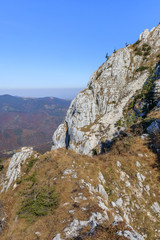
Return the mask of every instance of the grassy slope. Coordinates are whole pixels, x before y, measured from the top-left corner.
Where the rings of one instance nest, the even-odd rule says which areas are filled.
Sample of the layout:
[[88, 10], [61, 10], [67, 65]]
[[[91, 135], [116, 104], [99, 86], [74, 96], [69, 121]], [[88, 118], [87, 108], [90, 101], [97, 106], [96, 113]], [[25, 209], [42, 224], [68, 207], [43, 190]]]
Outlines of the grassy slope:
[[[112, 209], [110, 202], [115, 200], [120, 197], [124, 199], [127, 194], [130, 198], [130, 208], [133, 208], [132, 203], [133, 202], [140, 206], [140, 209], [135, 209], [132, 213], [132, 220], [131, 225], [140, 233], [148, 233], [148, 239], [154, 239], [154, 230], [160, 228], [158, 221], [153, 221], [147, 215], [147, 211], [149, 211], [152, 204], [160, 198], [159, 180], [160, 174], [158, 167], [157, 156], [148, 147], [148, 141], [141, 140], [138, 136], [131, 135], [116, 142], [112, 149], [109, 153], [91, 158], [87, 156], [81, 156], [73, 152], [62, 149], [50, 152], [40, 156], [29, 170], [26, 163], [23, 167], [22, 174], [26, 174], [17, 181], [18, 185], [15, 190], [9, 189], [7, 193], [1, 194], [1, 200], [4, 204], [4, 209], [7, 214], [7, 222], [4, 230], [1, 235], [1, 239], [15, 239], [17, 240], [24, 239], [28, 240], [33, 239], [37, 239], [35, 232], [41, 232], [41, 239], [52, 239], [57, 233], [61, 232], [71, 222], [76, 218], [80, 220], [87, 220], [93, 211], [101, 212], [101, 209], [97, 206], [97, 202], [92, 198], [86, 189], [80, 189], [80, 179], [83, 179], [87, 182], [91, 182], [94, 187], [96, 187], [99, 170], [103, 173], [106, 181], [106, 190], [109, 196], [109, 204]], [[25, 192], [35, 189], [47, 187], [55, 186], [55, 190], [60, 199], [58, 205], [52, 214], [50, 211], [47, 216], [43, 216], [27, 218], [22, 218], [16, 213], [19, 211]], [[103, 228], [97, 230], [95, 237], [91, 239], [108, 239], [112, 236], [113, 240], [113, 229], [109, 227], [113, 220], [110, 213], [110, 222], [104, 222]], [[138, 191], [136, 173], [138, 171], [146, 177], [144, 185], [150, 185], [150, 196], [144, 191], [139, 198]], [[125, 182], [120, 180], [121, 170], [129, 176], [129, 180], [131, 184], [132, 188], [126, 188]], [[64, 169], [74, 169], [77, 173], [78, 178], [72, 178], [71, 175], [63, 175]], [[88, 200], [82, 200], [76, 205], [73, 200], [80, 191]], [[122, 166], [120, 170], [117, 166], [117, 161], [121, 162]], [[135, 166], [137, 160], [141, 165], [140, 169]], [[8, 162], [5, 162], [4, 172], [6, 171]], [[74, 215], [70, 214], [68, 210], [74, 210]], [[80, 208], [84, 207], [88, 210], [84, 212]], [[153, 214], [153, 218], [157, 219], [157, 215]], [[143, 157], [138, 156], [138, 153], [143, 154]], [[32, 177], [35, 172], [35, 181]], [[70, 204], [64, 206], [66, 202]]]

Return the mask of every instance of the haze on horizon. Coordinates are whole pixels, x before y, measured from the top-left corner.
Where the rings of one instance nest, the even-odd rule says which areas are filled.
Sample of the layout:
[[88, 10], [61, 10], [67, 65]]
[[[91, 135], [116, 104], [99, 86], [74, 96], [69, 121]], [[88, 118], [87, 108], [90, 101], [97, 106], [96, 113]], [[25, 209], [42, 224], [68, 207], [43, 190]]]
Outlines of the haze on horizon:
[[21, 89], [19, 88], [15, 89], [9, 88], [11, 89], [1, 89], [0, 87], [0, 95], [3, 95], [8, 94], [13, 96], [22, 97], [30, 97], [37, 98], [50, 97], [54, 97], [64, 99], [72, 100], [78, 93], [79, 92], [83, 90], [83, 88], [43, 88], [39, 89], [37, 88], [31, 89], [25, 88]]
[[[71, 0], [68, 1], [62, 0], [57, 1], [53, 0], [25, 1], [15, 0], [1, 1], [0, 16], [0, 90], [0, 94], [6, 93], [14, 95], [29, 96], [36, 97], [60, 94], [59, 97], [66, 98], [64, 94], [66, 93], [73, 96], [78, 91], [82, 89], [86, 86], [90, 76], [105, 60], [105, 53], [112, 54], [113, 50], [124, 47], [126, 43], [134, 43], [138, 38], [139, 34], [147, 28], [151, 29], [159, 23], [160, 19], [159, 14], [160, 4], [159, 0], [138, 1], [138, 0], [128, 2], [127, 0], [121, 1], [116, 0], [112, 1], [101, 0], [99, 1], [83, 0], [79, 1]], [[61, 93], [57, 90], [53, 89], [61, 89]], [[72, 93], [68, 89], [72, 89]]]

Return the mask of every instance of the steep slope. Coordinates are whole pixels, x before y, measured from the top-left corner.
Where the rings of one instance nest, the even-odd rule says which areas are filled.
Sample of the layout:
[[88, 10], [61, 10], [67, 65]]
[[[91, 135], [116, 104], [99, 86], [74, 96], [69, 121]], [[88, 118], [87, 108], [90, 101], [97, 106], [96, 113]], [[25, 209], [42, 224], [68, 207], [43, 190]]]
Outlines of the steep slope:
[[[138, 41], [134, 44], [118, 50], [111, 55], [105, 63], [100, 66], [98, 70], [92, 74], [86, 89], [79, 93], [75, 99], [72, 102], [65, 118], [65, 122], [58, 127], [53, 136], [53, 144], [52, 149], [56, 149], [61, 147], [65, 147], [73, 150], [81, 154], [85, 154], [92, 155], [92, 153], [96, 148], [96, 152], [100, 152], [106, 148], [114, 138], [118, 136], [121, 131], [124, 127], [117, 126], [117, 122], [124, 118], [124, 111], [133, 96], [139, 91], [140, 91], [158, 62], [160, 57], [160, 25], [150, 31], [146, 30], [140, 36]], [[159, 71], [159, 66], [157, 66], [157, 70]]]
[[160, 203], [159, 201], [160, 197], [159, 180], [160, 174], [157, 163], [157, 156], [148, 147], [148, 137], [144, 141], [141, 137], [129, 132], [125, 136], [118, 140], [109, 153], [93, 157], [79, 155], [70, 150], [60, 149], [40, 155], [36, 153], [30, 148], [24, 148], [13, 156], [11, 160], [5, 162], [4, 167], [1, 171], [1, 194], [0, 192], [1, 205], [0, 224], [1, 228], [0, 239], [21, 240], [39, 239], [58, 240], [66, 239], [121, 240], [156, 240], [160, 239]]
[[56, 129], [59, 124], [64, 120], [65, 115], [70, 103], [70, 101], [54, 98], [26, 98], [16, 97], [8, 95], [0, 95], [0, 140], [0, 155], [5, 152], [17, 149], [23, 146], [33, 146], [37, 149], [42, 149], [43, 146], [45, 150], [50, 149], [51, 145], [51, 140], [52, 134], [50, 129]]

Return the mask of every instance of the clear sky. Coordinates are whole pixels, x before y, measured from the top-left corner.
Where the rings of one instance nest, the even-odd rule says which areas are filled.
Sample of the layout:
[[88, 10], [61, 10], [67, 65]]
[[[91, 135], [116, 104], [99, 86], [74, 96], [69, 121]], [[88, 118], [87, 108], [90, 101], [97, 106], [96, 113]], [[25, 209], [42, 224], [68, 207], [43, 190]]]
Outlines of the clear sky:
[[160, 0], [136, 0], [132, 1], [126, 0], [114, 0], [110, 1], [106, 0], [44, 0], [0, 0], [0, 88], [81, 88], [85, 87], [92, 72], [98, 68], [105, 60], [105, 56], [107, 52], [111, 54], [113, 50], [125, 46], [125, 43], [132, 43], [136, 41], [140, 33], [146, 28], [150, 29], [155, 26], [160, 22]]

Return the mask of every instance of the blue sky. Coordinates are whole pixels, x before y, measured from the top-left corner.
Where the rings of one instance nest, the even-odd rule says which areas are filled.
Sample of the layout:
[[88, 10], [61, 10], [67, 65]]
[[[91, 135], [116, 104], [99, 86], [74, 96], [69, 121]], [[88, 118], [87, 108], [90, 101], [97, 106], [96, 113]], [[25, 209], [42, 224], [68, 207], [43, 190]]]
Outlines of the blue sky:
[[138, 38], [139, 34], [146, 28], [150, 29], [158, 24], [160, 20], [160, 0], [145, 0], [138, 1], [114, 0], [110, 1], [104, 0], [29, 0], [0, 0], [0, 88], [69, 88], [81, 88], [85, 87], [92, 72], [98, 68], [105, 60], [105, 55], [107, 51], [110, 55], [116, 48], [124, 47], [126, 42], [131, 43], [135, 42]]

